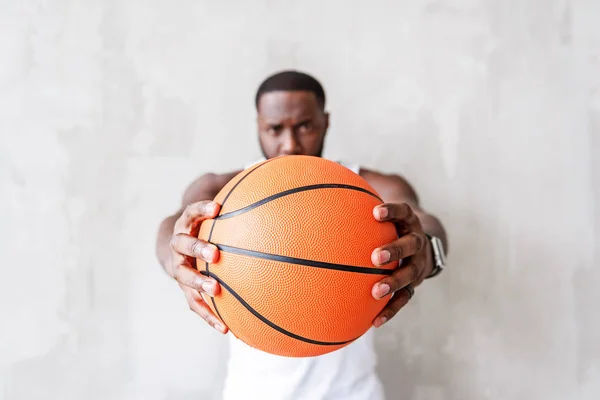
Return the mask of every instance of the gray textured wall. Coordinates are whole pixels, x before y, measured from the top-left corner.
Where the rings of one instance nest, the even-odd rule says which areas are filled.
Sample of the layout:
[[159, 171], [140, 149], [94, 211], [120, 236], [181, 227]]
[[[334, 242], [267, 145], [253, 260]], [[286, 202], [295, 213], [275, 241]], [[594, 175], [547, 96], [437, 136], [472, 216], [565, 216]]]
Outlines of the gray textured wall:
[[329, 92], [332, 125], [325, 155], [404, 175], [417, 187], [425, 206], [443, 218], [451, 238], [451, 265], [441, 277], [422, 286], [409, 306], [377, 335], [381, 371], [390, 399], [440, 400], [445, 399], [600, 399], [600, 249], [600, 28], [599, 0], [310, 1], [33, 1], [1, 0], [0, 5], [0, 347], [0, 397], [7, 399], [218, 399], [227, 355], [227, 343], [188, 310], [180, 289], [163, 274], [154, 258], [153, 241], [159, 219], [175, 209], [185, 184], [202, 172], [231, 170], [258, 157], [252, 101], [257, 84], [268, 74], [280, 68], [298, 67], [319, 76]]

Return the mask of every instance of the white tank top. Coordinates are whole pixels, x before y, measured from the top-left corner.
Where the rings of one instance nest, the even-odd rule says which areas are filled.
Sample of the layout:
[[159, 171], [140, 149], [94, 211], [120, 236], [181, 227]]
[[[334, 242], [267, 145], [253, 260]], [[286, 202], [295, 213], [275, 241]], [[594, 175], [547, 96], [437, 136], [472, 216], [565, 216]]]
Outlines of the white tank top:
[[[230, 353], [222, 400], [384, 400], [383, 388], [375, 372], [376, 360], [372, 328], [356, 341], [341, 349], [318, 357], [292, 358], [273, 355], [250, 347], [229, 332]], [[356, 173], [360, 170], [359, 166], [340, 163]], [[259, 160], [247, 167], [263, 161]]]

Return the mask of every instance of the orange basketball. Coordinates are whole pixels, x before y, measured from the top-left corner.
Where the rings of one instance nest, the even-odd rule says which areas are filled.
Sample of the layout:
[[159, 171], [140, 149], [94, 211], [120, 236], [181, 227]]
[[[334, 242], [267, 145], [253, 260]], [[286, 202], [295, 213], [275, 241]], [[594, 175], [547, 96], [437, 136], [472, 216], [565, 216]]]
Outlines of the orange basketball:
[[375, 300], [371, 294], [372, 286], [398, 266], [397, 261], [378, 268], [372, 264], [371, 255], [374, 249], [398, 238], [393, 223], [375, 221], [372, 208], [383, 202], [371, 186], [361, 177], [340, 164], [317, 157], [303, 156], [285, 156], [267, 160], [240, 173], [229, 182], [214, 199], [221, 207], [219, 217], [202, 222], [199, 237], [216, 245], [220, 251], [220, 259], [212, 265], [198, 259], [198, 269], [221, 283], [221, 293], [213, 298], [203, 295], [206, 302], [236, 337], [252, 347], [274, 354], [292, 357], [316, 356], [344, 347], [365, 333], [389, 299]]

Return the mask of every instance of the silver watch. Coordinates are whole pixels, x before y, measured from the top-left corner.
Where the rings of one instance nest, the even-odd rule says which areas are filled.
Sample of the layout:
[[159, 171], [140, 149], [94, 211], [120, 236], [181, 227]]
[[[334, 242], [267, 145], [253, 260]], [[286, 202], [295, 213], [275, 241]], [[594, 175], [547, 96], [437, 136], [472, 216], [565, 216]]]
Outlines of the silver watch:
[[426, 234], [429, 239], [431, 243], [432, 251], [433, 262], [434, 266], [432, 272], [427, 278], [433, 277], [439, 274], [446, 266], [445, 252], [443, 244], [440, 238]]

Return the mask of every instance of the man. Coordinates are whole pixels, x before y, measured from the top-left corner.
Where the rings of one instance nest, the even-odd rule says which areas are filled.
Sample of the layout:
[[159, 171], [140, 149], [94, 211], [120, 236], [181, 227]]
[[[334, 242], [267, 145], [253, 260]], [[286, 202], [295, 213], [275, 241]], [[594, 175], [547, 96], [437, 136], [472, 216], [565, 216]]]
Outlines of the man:
[[[232, 337], [228, 372], [224, 392], [224, 399], [260, 399], [264, 400], [309, 399], [377, 400], [384, 398], [381, 385], [375, 373], [375, 357], [371, 330], [354, 342], [339, 350], [319, 357], [299, 358], [288, 358], [276, 356], [253, 349]], [[402, 259], [402, 264], [392, 275], [384, 278], [373, 287], [372, 294], [377, 300], [391, 293], [391, 298], [382, 312], [372, 322], [378, 328], [394, 316], [411, 298], [415, 288], [426, 278], [436, 275], [443, 266], [443, 250], [446, 243], [446, 234], [440, 222], [421, 208], [416, 193], [408, 182], [398, 175], [388, 175], [363, 168], [346, 165], [369, 182], [386, 203], [375, 208], [372, 215], [379, 221], [391, 221], [396, 224], [399, 235], [397, 240], [372, 251], [372, 261], [375, 266]], [[212, 313], [200, 294], [217, 295], [222, 289], [214, 279], [201, 275], [195, 268], [195, 258], [215, 263], [219, 256], [217, 247], [197, 239], [200, 223], [219, 214], [219, 205], [211, 201], [227, 182], [242, 170], [222, 175], [210, 174], [203, 175], [189, 186], [184, 194], [180, 211], [162, 221], [157, 241], [157, 255], [165, 271], [177, 281], [185, 294], [190, 308], [221, 333], [227, 333], [228, 328]], [[325, 137], [329, 123], [329, 115], [325, 110], [325, 94], [321, 85], [313, 77], [294, 71], [286, 71], [271, 76], [261, 84], [256, 95], [257, 120], [260, 145], [265, 158], [297, 154], [321, 156]]]

